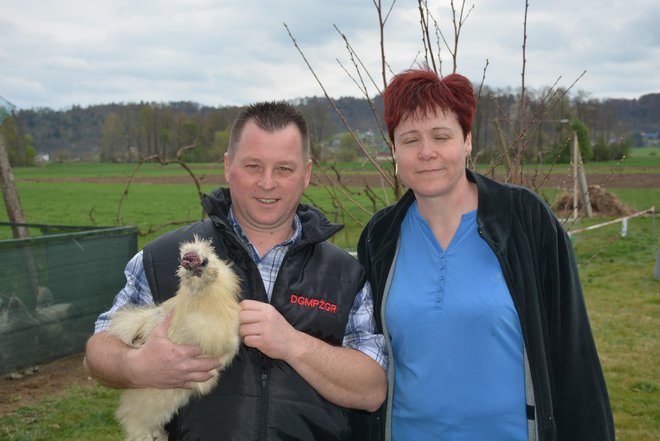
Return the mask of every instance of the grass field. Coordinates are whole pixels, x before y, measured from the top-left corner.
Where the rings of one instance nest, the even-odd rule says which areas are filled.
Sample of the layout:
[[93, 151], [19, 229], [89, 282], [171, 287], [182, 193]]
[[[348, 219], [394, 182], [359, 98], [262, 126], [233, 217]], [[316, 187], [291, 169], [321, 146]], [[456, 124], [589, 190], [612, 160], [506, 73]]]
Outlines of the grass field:
[[617, 224], [577, 235], [573, 240], [580, 268], [580, 273], [594, 333], [609, 390], [618, 440], [657, 440], [660, 432], [660, 365], [657, 358], [660, 353], [660, 281], [653, 276], [653, 269], [658, 251], [658, 225], [654, 225], [651, 219], [632, 219], [629, 224], [627, 237], [620, 238], [621, 225]]
[[[573, 240], [587, 303], [612, 402], [618, 439], [625, 441], [656, 441], [660, 432], [660, 334], [660, 282], [653, 275], [659, 244], [660, 224], [649, 217], [630, 219], [627, 237], [621, 237], [621, 223], [575, 235]], [[27, 182], [22, 179], [65, 178], [75, 176], [131, 176], [133, 166], [65, 164], [41, 169], [16, 169], [14, 173], [28, 222], [73, 225], [117, 225], [117, 206], [126, 185], [71, 182]], [[87, 388], [74, 387], [63, 397], [20, 409], [13, 414], [0, 419], [0, 441], [70, 441], [84, 440], [119, 441], [121, 437], [112, 417], [119, 393], [99, 386]], [[122, 208], [120, 223], [137, 225], [143, 231], [170, 221], [200, 219], [201, 211], [193, 185], [163, 185], [133, 184]], [[342, 215], [320, 187], [309, 190], [309, 199], [322, 207], [332, 220], [349, 224], [345, 233], [339, 233], [337, 244], [353, 249], [361, 227], [352, 219]], [[660, 189], [620, 189], [608, 189], [634, 209], [660, 208]], [[635, 150], [634, 154], [645, 154], [637, 166], [627, 162], [626, 172], [660, 170], [660, 149]], [[149, 165], [140, 170], [140, 174], [187, 174], [176, 167]], [[215, 165], [194, 164], [195, 173], [218, 173]], [[160, 230], [140, 238], [140, 246], [165, 231]], [[370, 216], [357, 209], [353, 214], [363, 223]], [[603, 218], [581, 221], [580, 227], [602, 222]], [[597, 164], [604, 174], [614, 165]], [[9, 231], [2, 231], [3, 237], [9, 237]], [[553, 198], [552, 190], [545, 197]]]
[[[158, 228], [169, 222], [189, 222], [203, 217], [192, 178], [187, 185], [175, 184], [130, 184], [127, 195], [121, 200], [130, 176], [149, 177], [187, 176], [188, 172], [177, 164], [162, 165], [154, 163], [146, 163], [138, 168], [133, 164], [98, 164], [66, 163], [35, 167], [16, 168], [14, 173], [27, 221], [33, 223], [99, 226], [136, 225], [141, 233], [139, 247], [176, 225]], [[364, 194], [352, 195], [365, 206], [365, 211], [351, 204], [350, 215], [335, 204], [322, 187], [310, 187], [304, 202], [320, 206], [332, 221], [345, 224], [347, 228], [333, 239], [338, 245], [348, 248], [355, 248], [355, 238], [374, 210], [386, 204], [384, 198], [376, 208]], [[656, 147], [634, 148], [631, 155], [623, 161], [591, 163], [587, 164], [588, 174], [635, 173], [660, 173], [660, 148]], [[658, 192], [635, 192], [626, 193], [625, 201], [636, 209], [645, 209], [659, 202]], [[215, 164], [187, 164], [198, 178], [222, 173], [222, 165]], [[336, 164], [337, 169], [348, 175], [369, 171], [369, 164]], [[66, 178], [111, 178], [115, 183], [98, 183], [66, 182]], [[556, 173], [570, 173], [570, 166], [563, 164], [552, 167], [544, 165], [541, 170]], [[0, 239], [11, 238], [11, 233], [8, 228], [0, 228]], [[543, 196], [551, 202], [557, 193], [552, 190], [544, 191]], [[202, 185], [202, 191], [211, 191], [216, 185]], [[625, 189], [607, 188], [618, 196]], [[6, 219], [3, 209], [0, 219]]]
[[[72, 162], [74, 163], [50, 164], [34, 167], [23, 167], [14, 169], [14, 174], [17, 179], [42, 179], [55, 178], [119, 176], [128, 177], [134, 174], [141, 176], [169, 176], [174, 175], [181, 176], [188, 175], [187, 171], [176, 163], [171, 163], [167, 165], [151, 162], [145, 163], [140, 166], [136, 164], [93, 164]], [[618, 161], [591, 162], [586, 164], [590, 173], [608, 173], [614, 169], [622, 173], [638, 173], [660, 169], [660, 147], [637, 147], [632, 149], [630, 155], [623, 160]], [[222, 163], [190, 163], [186, 165], [197, 175], [221, 173], [223, 169]], [[361, 172], [371, 169], [370, 163], [345, 163], [333, 164], [337, 169], [344, 173]], [[555, 172], [563, 172], [571, 167], [567, 164], [558, 164], [554, 165], [542, 165], [540, 170], [551, 170]], [[390, 167], [390, 163], [382, 162], [382, 167]], [[479, 165], [476, 169], [486, 169], [486, 165]], [[536, 169], [533, 164], [526, 167]]]

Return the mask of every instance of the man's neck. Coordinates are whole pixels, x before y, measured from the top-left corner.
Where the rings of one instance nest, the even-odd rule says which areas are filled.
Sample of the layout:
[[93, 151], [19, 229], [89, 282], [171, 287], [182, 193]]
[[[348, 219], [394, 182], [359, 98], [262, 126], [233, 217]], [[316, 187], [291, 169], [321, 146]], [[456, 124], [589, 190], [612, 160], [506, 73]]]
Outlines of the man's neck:
[[260, 256], [264, 256], [267, 252], [277, 245], [285, 241], [293, 236], [294, 230], [291, 224], [286, 227], [269, 230], [254, 229], [249, 226], [247, 226], [240, 224], [246, 236], [250, 242], [255, 248]]
[[236, 223], [240, 231], [256, 250], [260, 257], [264, 255], [275, 246], [293, 237], [295, 233], [296, 218], [295, 214], [292, 218], [278, 226], [274, 226], [271, 228], [262, 228], [251, 224], [242, 219], [235, 211], [230, 208], [229, 217], [232, 223]]

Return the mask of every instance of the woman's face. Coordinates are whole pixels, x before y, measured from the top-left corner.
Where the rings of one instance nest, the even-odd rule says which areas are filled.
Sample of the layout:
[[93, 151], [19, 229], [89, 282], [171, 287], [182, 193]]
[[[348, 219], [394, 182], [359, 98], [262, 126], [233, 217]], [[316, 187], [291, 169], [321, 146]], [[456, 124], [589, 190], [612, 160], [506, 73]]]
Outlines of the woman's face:
[[449, 195], [455, 188], [458, 182], [465, 178], [465, 161], [471, 150], [471, 134], [465, 138], [456, 116], [453, 112], [444, 113], [439, 107], [435, 112], [425, 116], [417, 114], [409, 116], [401, 120], [394, 131], [394, 157], [397, 163], [399, 176], [403, 184], [414, 191], [417, 197], [433, 197]]

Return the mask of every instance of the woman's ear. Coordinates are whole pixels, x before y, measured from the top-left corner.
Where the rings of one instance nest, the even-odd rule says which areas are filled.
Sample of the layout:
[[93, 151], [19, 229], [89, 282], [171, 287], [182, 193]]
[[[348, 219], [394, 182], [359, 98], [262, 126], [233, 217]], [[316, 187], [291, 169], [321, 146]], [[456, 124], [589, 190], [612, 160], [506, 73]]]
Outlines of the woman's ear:
[[398, 163], [396, 155], [396, 151], [393, 143], [391, 152], [394, 163], [394, 169], [395, 175], [398, 175]]
[[470, 155], [472, 150], [472, 143], [471, 132], [467, 134], [465, 141], [465, 143], [466, 157]]

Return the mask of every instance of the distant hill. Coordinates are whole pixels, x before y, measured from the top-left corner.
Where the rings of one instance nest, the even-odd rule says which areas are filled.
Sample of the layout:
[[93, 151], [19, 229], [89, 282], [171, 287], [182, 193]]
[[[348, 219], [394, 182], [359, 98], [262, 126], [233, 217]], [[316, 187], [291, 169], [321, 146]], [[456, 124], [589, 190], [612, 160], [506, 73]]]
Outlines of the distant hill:
[[642, 96], [638, 99], [629, 100], [621, 99], [612, 99], [606, 100], [603, 104], [606, 109], [612, 112], [618, 121], [626, 126], [632, 133], [643, 132], [656, 132], [660, 131], [660, 93], [655, 93]]
[[[15, 118], [19, 132], [32, 136], [32, 144], [38, 153], [51, 155], [64, 154], [68, 159], [97, 160], [104, 149], [108, 149], [112, 142], [119, 145], [125, 144], [125, 149], [134, 149], [140, 156], [153, 152], [169, 155], [186, 142], [197, 142], [209, 149], [218, 139], [219, 133], [226, 133], [238, 107], [208, 107], [191, 102], [143, 103], [113, 103], [85, 107], [75, 106], [67, 110], [55, 111], [46, 108], [17, 111]], [[635, 144], [639, 142], [639, 132], [660, 132], [660, 92], [633, 99], [614, 99], [582, 101], [575, 99], [567, 103], [571, 113], [583, 120], [591, 132], [592, 138], [614, 139], [629, 138]], [[317, 144], [347, 129], [324, 97], [308, 97], [291, 101], [305, 113], [310, 123], [313, 143]], [[334, 102], [350, 126], [357, 130], [379, 134], [382, 124], [382, 103], [379, 97], [373, 103], [379, 118], [374, 117], [371, 106], [365, 98], [341, 97]], [[494, 143], [492, 131], [489, 127], [495, 111], [483, 97], [477, 110], [483, 114], [475, 123], [475, 143], [477, 148]], [[489, 91], [494, 101], [500, 100], [499, 107], [516, 105], [516, 100], [508, 93]], [[567, 118], [566, 114], [557, 118]]]

